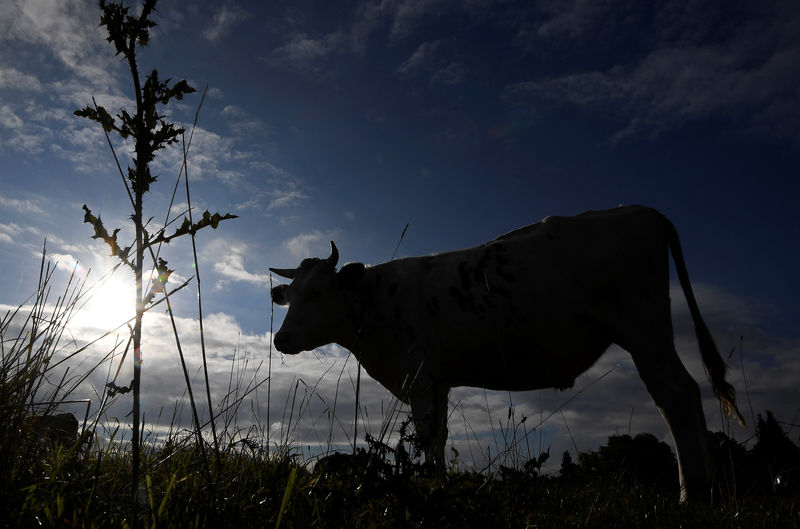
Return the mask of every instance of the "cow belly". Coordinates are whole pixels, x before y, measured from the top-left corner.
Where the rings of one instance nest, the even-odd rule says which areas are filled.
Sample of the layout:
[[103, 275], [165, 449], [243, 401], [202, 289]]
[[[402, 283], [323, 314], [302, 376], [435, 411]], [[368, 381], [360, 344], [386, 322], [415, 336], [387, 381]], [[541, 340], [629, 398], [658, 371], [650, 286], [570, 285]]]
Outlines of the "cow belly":
[[437, 378], [452, 387], [467, 386], [491, 389], [519, 391], [546, 388], [567, 388], [572, 386], [576, 378], [592, 366], [612, 343], [608, 340], [600, 337], [584, 336], [575, 336], [570, 339], [566, 338], [558, 344], [537, 342], [532, 340], [508, 340], [492, 343], [475, 344], [451, 350], [441, 356], [453, 360], [443, 367]]

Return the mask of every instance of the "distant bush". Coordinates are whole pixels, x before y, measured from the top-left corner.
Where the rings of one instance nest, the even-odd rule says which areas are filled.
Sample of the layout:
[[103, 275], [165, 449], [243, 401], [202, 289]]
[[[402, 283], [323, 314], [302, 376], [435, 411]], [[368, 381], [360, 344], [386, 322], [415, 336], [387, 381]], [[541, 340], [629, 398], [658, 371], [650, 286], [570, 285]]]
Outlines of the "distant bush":
[[657, 489], [665, 494], [678, 494], [678, 472], [676, 459], [669, 445], [660, 441], [654, 436], [648, 433], [641, 433], [633, 437], [629, 435], [613, 435], [608, 438], [607, 444], [600, 447], [596, 452], [592, 451], [579, 454], [579, 464], [575, 464], [567, 452], [562, 461], [561, 476], [571, 481], [592, 481], [607, 482], [611, 480], [619, 481], [630, 487], [637, 488], [644, 487]]
[[756, 442], [751, 451], [721, 432], [710, 433], [710, 437], [717, 476], [717, 484], [722, 494], [728, 496], [740, 496], [748, 494], [778, 493], [783, 494], [800, 492], [800, 448], [794, 444], [771, 412], [767, 410], [764, 417], [758, 415], [755, 430]]

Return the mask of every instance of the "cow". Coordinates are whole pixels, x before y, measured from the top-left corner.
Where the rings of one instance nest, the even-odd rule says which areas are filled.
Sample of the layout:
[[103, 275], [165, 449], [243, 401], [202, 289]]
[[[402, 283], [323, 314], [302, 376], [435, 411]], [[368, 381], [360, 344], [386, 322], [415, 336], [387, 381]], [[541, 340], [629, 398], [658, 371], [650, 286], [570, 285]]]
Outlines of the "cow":
[[295, 269], [269, 269], [292, 282], [271, 289], [273, 303], [289, 306], [282, 325], [273, 340], [278, 351], [292, 355], [334, 342], [354, 353], [368, 374], [409, 407], [426, 459], [443, 468], [449, 390], [463, 386], [512, 391], [571, 387], [578, 376], [590, 368], [613, 343], [628, 351], [645, 385], [669, 427], [677, 453], [682, 501], [710, 497], [712, 466], [699, 387], [683, 365], [674, 347], [669, 291], [669, 252], [689, 308], [707, 375], [723, 409], [743, 422], [732, 387], [725, 379], [726, 366], [698, 309], [675, 227], [661, 212], [642, 206], [627, 206], [604, 211], [588, 211], [572, 217], [552, 216], [500, 236], [477, 247], [427, 256], [399, 259], [373, 266], [350, 262], [337, 271], [339, 252], [333, 241], [329, 258], [307, 258]]

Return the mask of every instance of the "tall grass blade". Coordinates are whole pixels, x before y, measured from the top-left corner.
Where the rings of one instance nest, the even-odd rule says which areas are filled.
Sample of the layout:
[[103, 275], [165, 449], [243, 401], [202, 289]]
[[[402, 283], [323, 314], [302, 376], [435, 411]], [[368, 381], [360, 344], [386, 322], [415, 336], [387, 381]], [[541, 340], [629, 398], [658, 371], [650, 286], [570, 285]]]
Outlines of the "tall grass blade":
[[297, 466], [293, 466], [291, 471], [289, 477], [284, 493], [275, 527], [275, 529], [279, 529], [281, 524], [283, 514], [285, 511], [288, 504], [292, 489], [295, 481], [297, 470]]
[[159, 520], [163, 519], [163, 516], [167, 506], [169, 498], [173, 489], [176, 480], [177, 474], [173, 473], [158, 510], [157, 514]]
[[[267, 430], [266, 435], [266, 444], [267, 456], [269, 455], [271, 430], [271, 389], [272, 367], [272, 350], [273, 334], [274, 312], [274, 303], [272, 302], [270, 296], [270, 326], [269, 324], [270, 335], [268, 347], [268, 366], [267, 389], [267, 399], [266, 422], [266, 426]], [[269, 276], [270, 292], [272, 291], [273, 285], [272, 275], [270, 272]]]
[[[210, 391], [210, 381], [209, 381], [203, 317], [201, 281], [199, 262], [197, 255], [195, 231], [190, 231], [190, 235], [195, 269], [195, 276], [197, 287], [198, 314], [202, 360], [206, 389], [206, 394], [208, 403], [216, 466], [218, 471], [220, 465], [220, 453], [213, 411], [213, 404]], [[187, 151], [184, 145], [183, 153], [184, 159], [183, 163], [184, 171], [184, 178], [188, 212], [189, 221], [191, 225], [194, 225], [192, 210], [188, 171], [188, 167], [186, 163]], [[195, 124], [205, 96], [204, 90], [195, 120]]]

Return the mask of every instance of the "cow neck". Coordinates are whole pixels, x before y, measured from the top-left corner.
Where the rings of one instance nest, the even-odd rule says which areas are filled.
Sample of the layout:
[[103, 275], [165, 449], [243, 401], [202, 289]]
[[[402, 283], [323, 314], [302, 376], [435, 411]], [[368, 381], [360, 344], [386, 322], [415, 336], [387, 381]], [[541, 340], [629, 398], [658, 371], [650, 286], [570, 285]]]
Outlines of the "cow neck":
[[363, 351], [362, 344], [362, 337], [366, 334], [371, 323], [373, 312], [373, 304], [369, 290], [365, 287], [366, 282], [362, 281], [359, 287], [347, 293], [347, 300], [350, 306], [349, 316], [351, 320], [353, 332], [349, 344], [339, 344], [351, 350], [359, 359]]

